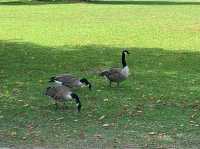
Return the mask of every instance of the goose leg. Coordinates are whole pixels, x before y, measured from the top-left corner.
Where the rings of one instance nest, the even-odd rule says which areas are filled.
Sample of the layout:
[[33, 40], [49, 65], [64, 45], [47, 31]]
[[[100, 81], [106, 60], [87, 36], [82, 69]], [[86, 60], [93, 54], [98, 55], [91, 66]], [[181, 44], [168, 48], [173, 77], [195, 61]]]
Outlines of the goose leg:
[[110, 80], [109, 85], [111, 88], [112, 86], [112, 82]]
[[58, 104], [59, 103], [55, 102], [55, 110], [59, 109], [58, 108]]
[[119, 82], [117, 82], [117, 87], [119, 87]]
[[66, 108], [67, 110], [67, 106], [65, 102], [63, 103], [64, 107], [63, 109], [65, 109]]

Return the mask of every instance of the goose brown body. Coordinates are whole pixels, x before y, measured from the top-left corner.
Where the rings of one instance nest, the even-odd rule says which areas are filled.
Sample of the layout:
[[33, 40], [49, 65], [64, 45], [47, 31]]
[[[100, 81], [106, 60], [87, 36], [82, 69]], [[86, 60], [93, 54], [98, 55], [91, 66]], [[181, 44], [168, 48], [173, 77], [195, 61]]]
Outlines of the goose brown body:
[[129, 75], [129, 68], [126, 63], [125, 57], [125, 53], [129, 54], [130, 53], [126, 50], [122, 51], [122, 63], [123, 67], [121, 68], [111, 68], [100, 73], [100, 76], [105, 76], [110, 82], [110, 87], [111, 85], [112, 82], [116, 82], [119, 86], [119, 83], [127, 79]]
[[63, 102], [69, 99], [71, 99], [71, 96], [70, 96], [72, 92], [69, 90], [70, 89], [64, 86], [51, 86], [53, 87], [48, 87], [46, 91], [46, 95], [50, 97], [51, 97], [57, 101]]
[[109, 80], [113, 82], [120, 82], [125, 80], [128, 76], [123, 74], [122, 71], [122, 69], [120, 68], [112, 68], [110, 69], [103, 72], [102, 71], [102, 75], [103, 75]]
[[50, 78], [50, 81], [48, 82], [54, 82], [60, 84], [61, 84], [70, 88], [74, 88], [72, 89], [86, 86], [89, 86], [89, 89], [91, 89], [91, 85], [87, 79], [83, 78], [84, 79], [79, 79], [76, 77], [70, 74], [61, 74]]
[[50, 97], [55, 100], [56, 106], [57, 109], [57, 102], [64, 102], [70, 99], [75, 99], [75, 103], [76, 101], [78, 111], [80, 112], [81, 108], [81, 103], [78, 96], [75, 93], [71, 92], [69, 88], [65, 86], [61, 85], [57, 85], [59, 86], [52, 86], [47, 88], [45, 94], [45, 95]]

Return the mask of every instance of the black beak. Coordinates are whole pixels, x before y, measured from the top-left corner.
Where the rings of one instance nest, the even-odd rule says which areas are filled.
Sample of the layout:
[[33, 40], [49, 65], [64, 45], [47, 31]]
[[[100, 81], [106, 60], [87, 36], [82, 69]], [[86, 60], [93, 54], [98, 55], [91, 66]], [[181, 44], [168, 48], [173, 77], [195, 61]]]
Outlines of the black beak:
[[81, 103], [79, 98], [78, 95], [74, 94], [76, 93], [71, 93], [72, 98], [75, 99], [76, 105], [77, 103], [77, 109], [79, 113], [81, 109]]
[[127, 50], [123, 50], [124, 53], [130, 54], [131, 53]]
[[92, 86], [89, 82], [89, 90], [92, 90]]

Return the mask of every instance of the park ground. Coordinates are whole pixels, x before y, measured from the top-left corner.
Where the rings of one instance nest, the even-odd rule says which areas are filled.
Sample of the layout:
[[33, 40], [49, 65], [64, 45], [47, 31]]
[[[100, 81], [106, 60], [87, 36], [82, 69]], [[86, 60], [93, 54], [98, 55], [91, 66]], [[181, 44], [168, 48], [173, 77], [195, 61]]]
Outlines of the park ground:
[[[0, 146], [17, 147], [21, 146], [57, 147], [79, 148], [83, 146], [90, 148], [113, 148], [117, 147], [128, 148], [168, 148], [174, 145], [178, 148], [194, 148], [200, 146], [200, 66], [200, 1], [189, 1], [182, 3], [182, 1], [111, 1], [107, 2], [103, 1], [86, 3], [82, 2], [43, 2], [11, 1], [5, 0], [0, 2]], [[80, 96], [83, 107], [81, 113], [77, 113], [74, 102], [69, 102], [67, 108], [56, 110], [50, 99], [44, 96], [44, 91], [48, 84], [48, 79], [53, 75], [68, 72], [80, 77], [84, 76], [93, 83], [92, 92], [86, 88], [76, 91]], [[131, 74], [128, 80], [121, 83], [119, 87], [109, 87], [105, 79], [98, 76], [99, 71], [112, 66], [121, 66], [120, 61], [121, 51], [124, 47], [131, 52], [127, 59]]]

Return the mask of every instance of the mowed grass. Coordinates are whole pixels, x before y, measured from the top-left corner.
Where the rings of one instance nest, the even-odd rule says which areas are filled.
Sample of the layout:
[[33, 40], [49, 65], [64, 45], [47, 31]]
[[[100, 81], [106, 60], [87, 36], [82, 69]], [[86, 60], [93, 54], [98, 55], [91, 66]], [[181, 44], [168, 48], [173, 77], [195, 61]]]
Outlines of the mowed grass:
[[[88, 148], [94, 148], [95, 144], [102, 144], [111, 148], [121, 145], [128, 147], [135, 145], [148, 148], [152, 143], [157, 147], [175, 144], [181, 148], [186, 148], [199, 145], [200, 131], [200, 89], [199, 85], [200, 79], [200, 23], [200, 9], [199, 5], [186, 4], [180, 5], [176, 3], [151, 5], [151, 1], [140, 5], [133, 3], [125, 4], [111, 3], [107, 4], [93, 3], [61, 3], [57, 4], [35, 3], [18, 3], [0, 5], [0, 133], [0, 146], [14, 145], [47, 146], [66, 147], [67, 144], [74, 145], [79, 148], [81, 143], [86, 143]], [[71, 73], [77, 76], [89, 78], [93, 86], [92, 92], [86, 88], [76, 91], [81, 99], [83, 107], [81, 113], [77, 113], [74, 102], [69, 102], [66, 109], [55, 110], [53, 103], [44, 94], [45, 89], [48, 85], [48, 80], [51, 76], [62, 73]], [[120, 87], [108, 87], [107, 81], [97, 75], [100, 70], [114, 66], [120, 66], [121, 50], [125, 48], [132, 54], [127, 57], [127, 62], [129, 66], [131, 75], [127, 81], [121, 83]]]

